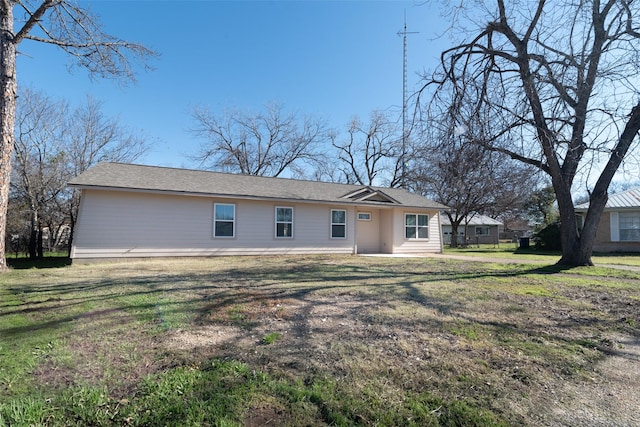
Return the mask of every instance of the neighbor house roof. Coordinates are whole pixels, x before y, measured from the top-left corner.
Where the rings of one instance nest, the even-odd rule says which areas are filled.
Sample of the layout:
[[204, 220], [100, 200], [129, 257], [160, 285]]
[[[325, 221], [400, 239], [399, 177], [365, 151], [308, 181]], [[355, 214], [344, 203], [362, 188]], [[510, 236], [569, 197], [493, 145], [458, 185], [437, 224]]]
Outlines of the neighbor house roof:
[[[626, 191], [609, 195], [608, 200], [605, 206], [605, 209], [627, 209], [632, 208], [636, 209], [640, 208], [640, 186]], [[585, 211], [589, 208], [589, 202], [584, 203], [576, 206], [576, 210]]]
[[[504, 224], [500, 221], [496, 220], [485, 215], [475, 214], [468, 222], [465, 220], [462, 221], [461, 225], [467, 224], [470, 226], [500, 226]], [[441, 225], [451, 225], [451, 222], [446, 214], [441, 214]]]
[[403, 189], [374, 187], [361, 185], [354, 185], [234, 174], [205, 171], [152, 166], [104, 162], [92, 167], [69, 182], [70, 186], [80, 188], [107, 189], [164, 193], [255, 199], [267, 199], [315, 202], [326, 202], [359, 205], [400, 206], [439, 209], [447, 207]]

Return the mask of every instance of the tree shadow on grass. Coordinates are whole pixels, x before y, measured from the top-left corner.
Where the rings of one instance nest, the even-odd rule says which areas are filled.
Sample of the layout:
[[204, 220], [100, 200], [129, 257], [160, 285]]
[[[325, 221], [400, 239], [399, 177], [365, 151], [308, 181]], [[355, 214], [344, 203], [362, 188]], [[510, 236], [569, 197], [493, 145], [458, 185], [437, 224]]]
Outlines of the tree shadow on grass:
[[64, 256], [51, 256], [40, 259], [34, 260], [27, 258], [7, 258], [7, 263], [10, 268], [18, 270], [35, 268], [38, 269], [59, 268], [71, 265], [71, 258]]
[[[20, 303], [0, 304], [0, 317], [14, 314], [35, 316], [28, 325], [17, 325], [3, 330], [4, 335], [18, 336], [33, 330], [54, 329], [66, 324], [112, 310], [124, 310], [145, 318], [162, 315], [179, 316], [187, 314], [195, 324], [206, 323], [209, 313], [225, 313], [232, 307], [242, 305], [269, 305], [285, 298], [313, 304], [318, 302], [313, 296], [316, 292], [335, 295], [344, 292], [359, 294], [362, 287], [368, 288], [357, 298], [372, 299], [393, 297], [433, 308], [440, 314], [448, 315], [459, 312], [462, 302], [448, 298], [440, 299], [424, 293], [423, 285], [502, 277], [514, 277], [533, 274], [550, 275], [568, 270], [566, 266], [552, 265], [530, 268], [507, 268], [499, 270], [485, 270], [479, 265], [460, 270], [414, 269], [386, 265], [380, 266], [351, 263], [329, 266], [311, 263], [288, 267], [274, 265], [248, 270], [240, 269], [235, 266], [213, 272], [178, 272], [171, 274], [145, 274], [128, 278], [97, 277], [80, 282], [64, 280], [54, 284], [27, 284], [5, 287], [8, 293], [22, 295]], [[84, 313], [82, 307], [88, 305], [93, 307]], [[58, 258], [58, 262], [63, 262], [69, 258]]]

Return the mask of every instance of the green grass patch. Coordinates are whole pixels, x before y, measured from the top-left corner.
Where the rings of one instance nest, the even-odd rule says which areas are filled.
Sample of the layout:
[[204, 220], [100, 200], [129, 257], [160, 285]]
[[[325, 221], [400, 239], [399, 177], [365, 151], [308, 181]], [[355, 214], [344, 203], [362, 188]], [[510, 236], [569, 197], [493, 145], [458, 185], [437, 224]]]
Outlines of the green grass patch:
[[137, 426], [160, 425], [207, 425], [240, 426], [253, 417], [258, 407], [263, 416], [277, 417], [278, 425], [298, 425], [321, 422], [330, 425], [348, 426], [352, 425], [409, 426], [496, 426], [507, 425], [500, 417], [465, 400], [445, 400], [430, 393], [409, 393], [403, 398], [390, 403], [380, 400], [373, 388], [366, 388], [363, 394], [355, 394], [346, 384], [325, 378], [309, 379], [305, 382], [284, 380], [252, 369], [240, 362], [215, 360], [205, 367], [178, 367], [161, 374], [148, 377], [141, 385], [139, 391], [129, 398], [116, 398], [105, 388], [79, 386], [49, 394], [12, 399], [0, 404], [0, 425], [60, 425], [73, 426], [96, 425], [128, 425]]
[[269, 345], [274, 343], [279, 340], [282, 336], [282, 334], [275, 332], [271, 333], [269, 333], [265, 335], [262, 339], [262, 343], [266, 345]]
[[[445, 246], [444, 251], [445, 254], [460, 255], [475, 257], [481, 257], [498, 258], [518, 260], [547, 262], [554, 265], [563, 255], [559, 252], [550, 252], [537, 250], [533, 247], [526, 249], [519, 248], [517, 244], [507, 243], [502, 243], [498, 245], [483, 244], [479, 245], [473, 245], [463, 248], [452, 248]], [[611, 265], [623, 265], [635, 267], [640, 267], [640, 253], [601, 253], [595, 252], [592, 256], [592, 260], [596, 266]]]
[[480, 329], [477, 324], [471, 323], [464, 323], [460, 322], [450, 328], [451, 333], [458, 336], [464, 337], [470, 340], [477, 340], [480, 335]]

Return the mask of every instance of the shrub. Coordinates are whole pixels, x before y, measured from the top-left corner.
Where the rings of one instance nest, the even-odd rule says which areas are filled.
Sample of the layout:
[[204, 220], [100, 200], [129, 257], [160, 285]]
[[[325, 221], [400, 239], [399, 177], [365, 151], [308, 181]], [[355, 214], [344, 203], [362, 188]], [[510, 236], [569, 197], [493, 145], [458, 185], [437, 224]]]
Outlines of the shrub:
[[547, 251], [559, 251], [562, 249], [561, 245], [560, 228], [560, 224], [556, 222], [546, 226], [536, 233], [534, 235], [535, 244], [537, 249]]

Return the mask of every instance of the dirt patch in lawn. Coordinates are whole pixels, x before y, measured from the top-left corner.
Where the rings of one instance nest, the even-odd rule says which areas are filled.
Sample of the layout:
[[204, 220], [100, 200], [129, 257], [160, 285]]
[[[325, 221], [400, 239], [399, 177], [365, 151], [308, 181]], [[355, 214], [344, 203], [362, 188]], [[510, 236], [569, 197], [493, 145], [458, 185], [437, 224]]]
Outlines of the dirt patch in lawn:
[[[267, 289], [239, 291], [233, 304], [218, 305], [213, 294], [202, 308], [197, 324], [187, 329], [175, 330], [166, 336], [165, 345], [174, 351], [189, 352], [203, 358], [218, 357], [240, 360], [260, 369], [293, 378], [309, 378], [322, 373], [349, 383], [352, 389], [367, 388], [380, 382], [379, 399], [398, 399], [394, 391], [435, 392], [447, 399], [461, 399], [490, 408], [511, 424], [557, 426], [618, 426], [639, 425], [640, 404], [633, 390], [640, 386], [640, 343], [634, 336], [640, 302], [629, 298], [628, 292], [602, 288], [591, 290], [578, 287], [552, 287], [541, 293], [538, 288], [510, 289], [485, 283], [475, 289], [449, 282], [434, 287], [422, 282], [423, 278], [412, 285], [382, 285], [377, 289], [285, 291], [278, 287], [277, 297]], [[246, 419], [248, 426], [260, 420], [283, 418], [282, 411], [262, 408]], [[273, 332], [280, 336], [274, 344], [265, 344], [263, 338]]]

